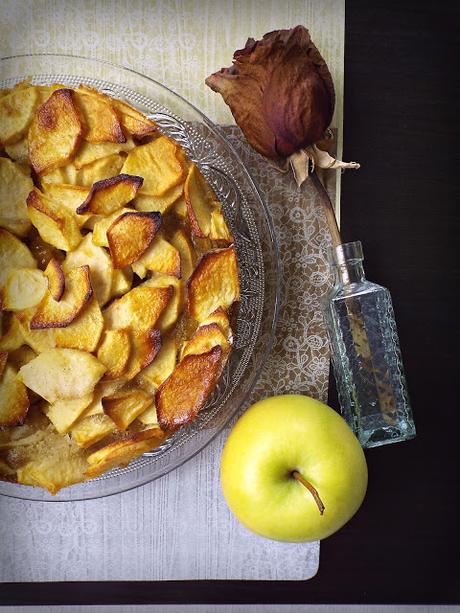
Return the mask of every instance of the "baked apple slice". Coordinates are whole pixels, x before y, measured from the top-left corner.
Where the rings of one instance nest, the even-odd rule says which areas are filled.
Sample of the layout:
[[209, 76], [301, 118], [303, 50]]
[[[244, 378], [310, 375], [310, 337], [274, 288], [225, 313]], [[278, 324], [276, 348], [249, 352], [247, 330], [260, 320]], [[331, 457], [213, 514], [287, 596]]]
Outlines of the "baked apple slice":
[[29, 148], [29, 159], [32, 166], [37, 175], [41, 175], [66, 164], [72, 159], [77, 149], [83, 134], [83, 125], [77, 108], [74, 102], [74, 90], [64, 88], [54, 91], [45, 103], [38, 109], [30, 126], [28, 138]]
[[61, 299], [58, 301], [53, 298], [51, 292], [47, 291], [44, 296], [30, 322], [30, 329], [35, 330], [45, 328], [64, 328], [68, 326], [78, 317], [93, 295], [93, 291], [90, 278], [90, 267], [86, 265], [70, 270], [65, 279], [65, 291]]
[[209, 252], [203, 255], [188, 282], [188, 307], [190, 315], [199, 323], [220, 307], [227, 309], [235, 302], [239, 300], [239, 294], [240, 290], [236, 255], [234, 247], [230, 247]]
[[143, 177], [124, 174], [120, 174], [94, 183], [89, 193], [84, 201], [80, 204], [76, 210], [78, 214], [90, 212], [99, 215], [109, 215], [118, 210], [134, 199], [143, 182]]
[[169, 432], [174, 430], [193, 420], [204, 405], [215, 385], [221, 370], [222, 348], [217, 346], [206, 353], [198, 355], [187, 355], [177, 366], [171, 375], [158, 390], [155, 397], [155, 402], [157, 410], [158, 421], [162, 430]]
[[116, 219], [108, 229], [107, 236], [110, 252], [114, 268], [123, 268], [135, 262], [145, 253], [152, 243], [161, 225], [161, 215], [158, 213], [144, 213], [136, 212], [134, 213], [124, 213]]

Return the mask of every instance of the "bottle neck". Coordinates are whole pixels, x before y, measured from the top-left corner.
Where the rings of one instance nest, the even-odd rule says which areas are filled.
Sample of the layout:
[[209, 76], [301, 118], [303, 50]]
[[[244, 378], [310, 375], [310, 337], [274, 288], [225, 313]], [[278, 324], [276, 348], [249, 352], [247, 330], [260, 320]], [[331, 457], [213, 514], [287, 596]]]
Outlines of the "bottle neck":
[[338, 284], [346, 286], [352, 284], [361, 283], [365, 281], [365, 277], [363, 263], [364, 258], [361, 243], [357, 241], [338, 245], [330, 249], [329, 254], [329, 259], [331, 266], [335, 269], [336, 277], [336, 285]]
[[362, 261], [348, 261], [339, 265], [338, 265], [336, 269], [337, 273], [337, 280], [340, 284], [347, 285], [355, 283], [359, 283], [365, 281], [365, 276], [364, 269]]

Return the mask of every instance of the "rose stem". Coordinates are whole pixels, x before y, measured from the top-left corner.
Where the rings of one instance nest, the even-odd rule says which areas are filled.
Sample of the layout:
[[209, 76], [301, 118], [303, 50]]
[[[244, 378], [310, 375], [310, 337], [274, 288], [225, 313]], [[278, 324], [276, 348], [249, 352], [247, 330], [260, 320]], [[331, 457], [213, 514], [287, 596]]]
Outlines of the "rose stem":
[[328, 228], [331, 235], [333, 246], [336, 247], [342, 243], [341, 237], [332, 203], [323, 185], [315, 173], [312, 173], [310, 176], [316, 187], [320, 195], [320, 199], [325, 215]]
[[323, 515], [325, 507], [320, 497], [318, 492], [311, 483], [304, 478], [298, 471], [294, 470], [291, 475], [306, 488], [312, 495], [318, 507], [320, 514]]

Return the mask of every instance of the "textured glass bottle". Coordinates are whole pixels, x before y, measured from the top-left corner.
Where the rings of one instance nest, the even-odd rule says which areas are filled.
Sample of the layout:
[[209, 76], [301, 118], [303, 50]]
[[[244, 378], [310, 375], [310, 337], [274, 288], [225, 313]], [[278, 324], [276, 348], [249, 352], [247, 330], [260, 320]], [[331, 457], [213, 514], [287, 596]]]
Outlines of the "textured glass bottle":
[[324, 305], [325, 318], [331, 347], [331, 354], [337, 385], [342, 414], [354, 431], [363, 447], [371, 447], [413, 438], [416, 434], [406, 384], [390, 293], [387, 289], [366, 280], [362, 263], [363, 255], [361, 242], [340, 244], [331, 251], [330, 261], [336, 272], [335, 284], [326, 297]]

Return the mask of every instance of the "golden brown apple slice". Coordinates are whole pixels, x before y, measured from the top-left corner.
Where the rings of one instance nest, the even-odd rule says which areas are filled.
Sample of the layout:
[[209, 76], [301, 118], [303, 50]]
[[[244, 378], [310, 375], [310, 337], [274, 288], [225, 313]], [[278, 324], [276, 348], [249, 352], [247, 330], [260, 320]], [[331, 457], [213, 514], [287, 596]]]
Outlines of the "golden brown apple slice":
[[213, 323], [216, 323], [220, 328], [227, 340], [231, 343], [233, 339], [232, 338], [232, 331], [230, 325], [229, 317], [227, 312], [224, 308], [219, 308], [201, 322], [202, 326]]
[[110, 299], [111, 295], [113, 275], [113, 267], [111, 259], [108, 253], [102, 248], [95, 245], [92, 239], [93, 235], [89, 232], [74, 251], [68, 253], [62, 265], [63, 271], [67, 274], [73, 269], [81, 266], [88, 265], [90, 269], [90, 274], [91, 284], [99, 304], [102, 306]]
[[138, 175], [144, 177], [144, 182], [140, 193], [155, 196], [163, 196], [170, 190], [184, 181], [184, 171], [181, 163], [178, 157], [179, 146], [173, 141], [165, 136], [161, 136], [144, 145], [139, 146], [129, 152], [121, 172], [133, 175]]
[[93, 394], [91, 393], [79, 398], [59, 400], [47, 406], [42, 410], [60, 434], [66, 434], [93, 400]]
[[112, 395], [102, 399], [102, 403], [105, 414], [111, 418], [117, 426], [119, 430], [126, 430], [129, 425], [151, 405], [153, 399], [146, 392], [140, 389], [131, 389], [129, 390], [121, 390]]
[[94, 356], [87, 352], [71, 349], [54, 348], [40, 353], [36, 358], [20, 369], [18, 377], [25, 385], [50, 403], [56, 402], [57, 400], [79, 398], [92, 393], [96, 384], [105, 372], [105, 368]]
[[133, 272], [137, 274], [140, 278], [144, 278], [148, 271], [165, 274], [179, 278], [181, 277], [181, 260], [179, 251], [170, 243], [164, 239], [161, 234], [157, 234], [150, 246], [141, 257], [132, 263]]
[[123, 269], [113, 269], [111, 292], [110, 298], [118, 297], [125, 294], [130, 290], [132, 286], [133, 276], [133, 272], [131, 267], [127, 267]]
[[11, 311], [18, 311], [36, 306], [42, 299], [47, 289], [47, 282], [43, 272], [35, 268], [18, 268], [12, 270], [9, 274], [4, 287], [2, 304], [4, 309]]
[[85, 225], [91, 216], [90, 214], [77, 214], [76, 210], [81, 203], [81, 202], [85, 200], [89, 192], [88, 188], [79, 185], [75, 185], [58, 183], [42, 183], [42, 190], [45, 196], [53, 201], [55, 205], [68, 211], [74, 218], [79, 228]]
[[65, 287], [65, 280], [64, 273], [59, 262], [55, 258], [51, 258], [44, 272], [44, 274], [47, 279], [48, 283], [48, 290], [52, 298], [56, 301], [60, 301], [64, 293]]
[[150, 400], [150, 406], [141, 414], [137, 417], [138, 421], [145, 425], [150, 426], [154, 426], [152, 425], [158, 426], [158, 420], [156, 412], [156, 408], [152, 398]]
[[93, 295], [93, 291], [90, 278], [90, 270], [88, 266], [82, 266], [71, 270], [67, 275], [65, 281], [65, 290], [64, 294], [59, 302], [54, 299], [50, 292], [46, 292], [44, 299], [42, 300], [30, 322], [30, 329], [35, 330], [45, 328], [63, 328], [68, 326], [78, 317]]
[[103, 379], [118, 379], [126, 372], [131, 351], [131, 344], [128, 331], [122, 329], [118, 330], [106, 330], [105, 334], [97, 353], [98, 360], [107, 368]]
[[159, 446], [164, 439], [165, 435], [160, 428], [150, 428], [150, 429], [135, 433], [127, 438], [113, 442], [88, 456], [87, 460], [90, 465], [86, 472], [87, 477], [93, 478], [117, 466], [124, 466], [137, 457]]
[[164, 310], [161, 314], [155, 326], [162, 333], [170, 329], [177, 321], [183, 309], [184, 303], [184, 284], [182, 280], [172, 276], [158, 273], [153, 273], [151, 278], [146, 281], [139, 287], [161, 288], [172, 288], [169, 302]]
[[93, 296], [85, 307], [83, 311], [71, 324], [64, 328], [60, 328], [36, 330], [32, 330], [30, 334], [44, 334], [51, 332], [56, 346], [60, 347], [78, 349], [85, 351], [94, 352], [97, 347], [104, 328], [104, 320], [99, 305], [95, 296]]
[[149, 366], [148, 366], [139, 373], [138, 380], [141, 385], [147, 384], [154, 387], [156, 390], [171, 374], [173, 372], [177, 362], [177, 349], [175, 336], [171, 335], [163, 339], [161, 348], [158, 354]]
[[27, 214], [26, 199], [33, 187], [33, 183], [28, 173], [21, 166], [6, 158], [0, 156], [0, 226], [12, 232], [18, 236], [23, 237], [29, 232], [31, 225]]
[[4, 287], [7, 277], [12, 270], [18, 268], [37, 268], [36, 262], [27, 246], [7, 230], [0, 228], [0, 290]]
[[84, 139], [91, 143], [103, 143], [107, 142], [116, 143], [124, 143], [126, 139], [123, 133], [119, 119], [108, 98], [100, 94], [95, 90], [82, 84], [74, 93], [75, 99], [81, 114], [85, 128]]
[[136, 287], [120, 298], [111, 303], [104, 311], [104, 318], [106, 323], [106, 327], [112, 329], [123, 329], [128, 328], [140, 333], [145, 332], [154, 328], [158, 320], [168, 305], [174, 293], [172, 286], [154, 287], [142, 285]]
[[75, 166], [73, 162], [71, 162], [63, 166], [55, 169], [49, 172], [45, 172], [40, 178], [40, 182], [42, 186], [50, 184], [60, 184], [77, 185], [79, 182], [79, 173]]
[[85, 166], [103, 158], [122, 152], [127, 152], [136, 146], [134, 142], [130, 137], [125, 143], [111, 143], [107, 142], [101, 143], [90, 143], [85, 141], [81, 144], [73, 161], [76, 169], [79, 170]]
[[111, 99], [111, 102], [120, 118], [123, 129], [126, 133], [137, 138], [141, 138], [148, 135], [156, 132], [156, 125], [153, 121], [149, 119], [143, 114], [121, 100]]
[[97, 159], [90, 163], [83, 165], [77, 172], [77, 178], [78, 184], [87, 187], [91, 187], [96, 181], [107, 179], [116, 175], [120, 172], [125, 160], [125, 157], [119, 154], [112, 154], [102, 158]]
[[25, 385], [20, 381], [14, 368], [7, 363], [0, 377], [0, 427], [9, 427], [19, 425], [23, 423], [27, 414], [29, 406], [29, 399]]
[[212, 323], [199, 326], [191, 338], [183, 346], [180, 356], [181, 360], [185, 358], [188, 355], [196, 355], [205, 353], [211, 350], [213, 347], [220, 346], [222, 350], [222, 362], [226, 357], [230, 350], [230, 344], [218, 325], [217, 323]]
[[230, 232], [223, 215], [220, 206], [214, 209], [211, 213], [210, 229], [209, 236], [210, 239], [218, 241], [222, 241], [223, 245], [229, 245], [233, 243], [233, 238]]
[[127, 384], [124, 380], [105, 380], [101, 379], [96, 385], [94, 391], [93, 400], [80, 417], [80, 420], [93, 415], [103, 415], [104, 413], [102, 404], [102, 400], [104, 397], [112, 395]]
[[30, 126], [28, 139], [29, 143], [29, 158], [34, 171], [39, 175], [64, 165], [71, 160], [80, 142], [83, 132], [83, 128], [79, 113], [74, 103], [74, 92], [70, 89], [60, 89], [53, 92], [46, 102], [38, 109]]
[[212, 251], [203, 255], [188, 282], [188, 307], [190, 315], [196, 320], [201, 322], [213, 312], [220, 307], [227, 309], [235, 302], [239, 300], [239, 280], [236, 256], [234, 246], [224, 249]]
[[209, 186], [196, 165], [192, 164], [190, 168], [185, 182], [184, 189], [185, 200], [187, 208], [187, 213], [190, 225], [194, 235], [200, 238], [205, 238], [209, 236], [211, 229], [211, 216], [215, 206], [220, 206], [214, 193]]
[[172, 431], [193, 420], [202, 408], [215, 385], [221, 369], [222, 348], [215, 347], [208, 352], [200, 355], [188, 355], [180, 362], [171, 375], [158, 390], [155, 399], [159, 424], [164, 431]]
[[107, 236], [111, 257], [115, 269], [123, 268], [131, 264], [137, 260], [147, 251], [153, 240], [161, 225], [161, 215], [158, 213], [136, 213], [125, 213], [118, 217], [112, 224], [107, 231]]
[[75, 423], [71, 429], [71, 434], [72, 440], [80, 447], [85, 449], [100, 441], [116, 430], [116, 425], [107, 415], [101, 414], [97, 414], [80, 419]]
[[151, 329], [144, 332], [130, 330], [131, 353], [126, 371], [123, 373], [122, 378], [127, 381], [131, 380], [141, 371], [150, 365], [159, 353], [161, 346], [161, 335], [159, 331], [155, 329]]
[[193, 247], [187, 235], [182, 228], [178, 228], [171, 237], [171, 244], [179, 251], [181, 263], [181, 277], [185, 283], [192, 274], [194, 266], [194, 252]]
[[43, 241], [59, 249], [66, 251], [70, 251], [76, 248], [82, 239], [75, 217], [65, 209], [60, 207], [52, 200], [46, 197], [35, 188], [27, 198], [27, 207], [29, 219], [38, 231]]
[[109, 215], [118, 210], [134, 199], [143, 182], [143, 177], [124, 174], [120, 174], [113, 177], [94, 183], [87, 197], [76, 210], [78, 214], [89, 212], [100, 215]]
[[129, 208], [125, 207], [107, 216], [95, 216], [95, 222], [93, 228], [93, 244], [103, 247], [108, 247], [109, 245], [107, 237], [107, 231], [114, 221], [119, 218], [122, 214], [130, 212], [135, 214], [136, 210]]
[[38, 93], [36, 88], [31, 86], [23, 87], [16, 86], [5, 95], [0, 98], [0, 143], [5, 145], [17, 142], [25, 135], [34, 115], [35, 110], [38, 103]]
[[183, 184], [181, 183], [169, 189], [163, 196], [157, 196], [142, 194], [137, 194], [133, 202], [134, 207], [139, 211], [144, 212], [159, 212], [163, 214], [169, 211], [177, 200], [183, 195]]

